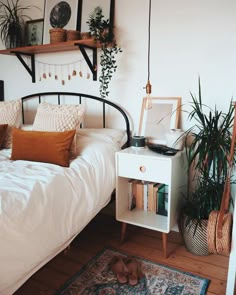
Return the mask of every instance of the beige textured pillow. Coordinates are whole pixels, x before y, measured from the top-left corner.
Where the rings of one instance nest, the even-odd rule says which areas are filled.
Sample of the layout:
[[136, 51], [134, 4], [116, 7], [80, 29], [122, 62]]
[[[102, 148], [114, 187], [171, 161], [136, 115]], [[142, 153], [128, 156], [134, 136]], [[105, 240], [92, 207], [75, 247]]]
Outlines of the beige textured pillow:
[[11, 146], [11, 139], [12, 127], [14, 127], [19, 128], [19, 127], [21, 123], [21, 107], [22, 103], [20, 98], [16, 100], [0, 102], [0, 124], [8, 124], [7, 132], [6, 133], [2, 146], [4, 148], [10, 148]]
[[[69, 130], [76, 130], [80, 128], [80, 123], [82, 122], [83, 116], [85, 110], [84, 106], [80, 105], [75, 105], [69, 104], [59, 105], [43, 102], [38, 106], [32, 130], [39, 131], [46, 131], [61, 132]], [[75, 157], [77, 155], [76, 146], [76, 134], [71, 147], [71, 154], [70, 152], [71, 157]]]
[[75, 129], [79, 129], [82, 121], [83, 116], [84, 112], [84, 106], [80, 105], [58, 105], [52, 104], [44, 102], [38, 106], [37, 111], [33, 125], [33, 130], [44, 131], [59, 131], [57, 132]]

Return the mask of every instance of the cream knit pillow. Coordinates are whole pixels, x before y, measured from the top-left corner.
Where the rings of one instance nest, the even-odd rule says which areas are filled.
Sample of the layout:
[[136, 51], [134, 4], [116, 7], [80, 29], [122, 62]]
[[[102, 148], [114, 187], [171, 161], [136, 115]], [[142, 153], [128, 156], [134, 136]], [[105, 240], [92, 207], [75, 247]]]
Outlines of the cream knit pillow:
[[80, 105], [58, 105], [52, 104], [44, 102], [38, 106], [37, 111], [33, 125], [33, 130], [44, 131], [59, 131], [57, 132], [76, 129], [80, 129], [80, 124], [82, 120], [84, 112], [84, 106]]
[[3, 148], [10, 148], [11, 146], [11, 137], [12, 127], [14, 127], [19, 128], [21, 124], [21, 107], [22, 103], [20, 98], [16, 100], [0, 102], [0, 124], [8, 124], [7, 132], [2, 145]]
[[[80, 129], [80, 123], [82, 122], [83, 116], [85, 110], [84, 106], [80, 105], [59, 105], [43, 102], [38, 106], [36, 115], [34, 121], [32, 130], [39, 131], [46, 131], [61, 132], [69, 130]], [[73, 158], [76, 154], [76, 137], [74, 139], [71, 150], [71, 155]]]

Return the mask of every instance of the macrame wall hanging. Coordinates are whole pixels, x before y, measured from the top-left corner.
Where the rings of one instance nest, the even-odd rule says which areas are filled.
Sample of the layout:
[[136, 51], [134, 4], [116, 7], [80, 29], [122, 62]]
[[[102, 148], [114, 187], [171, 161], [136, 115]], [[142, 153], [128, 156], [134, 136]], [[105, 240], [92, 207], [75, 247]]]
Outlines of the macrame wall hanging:
[[[86, 62], [82, 57], [81, 59], [70, 63], [56, 64], [47, 63], [37, 60], [35, 60], [35, 65], [37, 76], [37, 81], [55, 80], [59, 81], [62, 85], [64, 85], [73, 78], [83, 78], [90, 79], [91, 75], [90, 70]], [[28, 63], [30, 63], [30, 61], [28, 58]]]

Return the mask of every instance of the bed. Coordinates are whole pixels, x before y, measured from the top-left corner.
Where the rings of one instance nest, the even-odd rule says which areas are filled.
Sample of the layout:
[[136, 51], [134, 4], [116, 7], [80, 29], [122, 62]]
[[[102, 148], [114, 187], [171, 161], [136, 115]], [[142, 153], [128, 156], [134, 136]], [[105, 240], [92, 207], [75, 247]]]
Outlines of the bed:
[[[115, 188], [115, 152], [128, 145], [130, 136], [129, 121], [124, 111], [114, 103], [94, 96], [77, 93], [59, 92], [46, 92], [48, 93], [33, 94], [21, 98], [22, 113], [22, 123], [20, 127], [14, 128], [14, 132], [24, 132], [18, 136], [28, 136], [32, 130], [32, 126], [25, 125], [25, 114], [24, 105], [37, 97], [40, 107], [47, 98], [55, 97], [58, 104], [62, 105], [61, 100], [75, 98], [81, 106], [84, 101], [95, 100], [101, 104], [102, 112], [102, 128], [84, 128], [83, 121], [75, 132], [76, 136], [72, 137], [76, 148], [76, 155], [70, 157], [68, 167], [46, 162], [41, 162], [22, 159], [12, 160], [12, 156], [16, 145], [16, 138], [12, 131], [12, 148], [4, 148], [0, 150], [0, 289], [0, 295], [6, 295], [13, 294], [31, 275], [68, 246], [81, 231], [111, 199], [111, 195]], [[124, 130], [105, 128], [106, 124], [105, 120], [107, 105], [116, 110], [124, 120]], [[27, 150], [26, 145], [23, 154]]]

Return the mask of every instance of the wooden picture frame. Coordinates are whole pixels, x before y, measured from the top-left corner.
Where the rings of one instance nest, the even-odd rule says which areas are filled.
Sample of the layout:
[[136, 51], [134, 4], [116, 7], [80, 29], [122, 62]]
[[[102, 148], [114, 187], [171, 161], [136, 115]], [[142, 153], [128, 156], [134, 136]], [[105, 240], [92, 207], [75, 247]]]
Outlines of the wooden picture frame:
[[44, 11], [44, 26], [43, 43], [46, 44], [50, 43], [50, 37], [49, 30], [53, 28], [62, 28], [68, 30], [78, 30], [78, 24], [80, 23], [79, 14], [80, 9], [79, 6], [79, 0], [66, 0], [62, 1], [58, 0], [45, 0]]
[[32, 20], [26, 21], [25, 34], [25, 42], [26, 46], [30, 46], [41, 45], [43, 42], [43, 33], [44, 19], [34, 19], [36, 20]]
[[146, 137], [148, 142], [153, 143], [166, 145], [166, 135], [170, 129], [174, 129], [178, 128], [179, 118], [180, 115], [181, 97], [152, 97], [152, 109], [145, 109], [145, 105], [146, 97], [143, 100], [140, 119], [139, 130], [139, 135]]
[[114, 21], [114, 16], [115, 0], [92, 0], [94, 1], [88, 0], [79, 0], [79, 5], [78, 20], [80, 20], [78, 23], [78, 30], [81, 32], [89, 32], [89, 28], [87, 23], [86, 23], [89, 19], [89, 15], [93, 12], [96, 7], [101, 6], [104, 17], [105, 20], [109, 19], [110, 29], [111, 30], [113, 29]]

